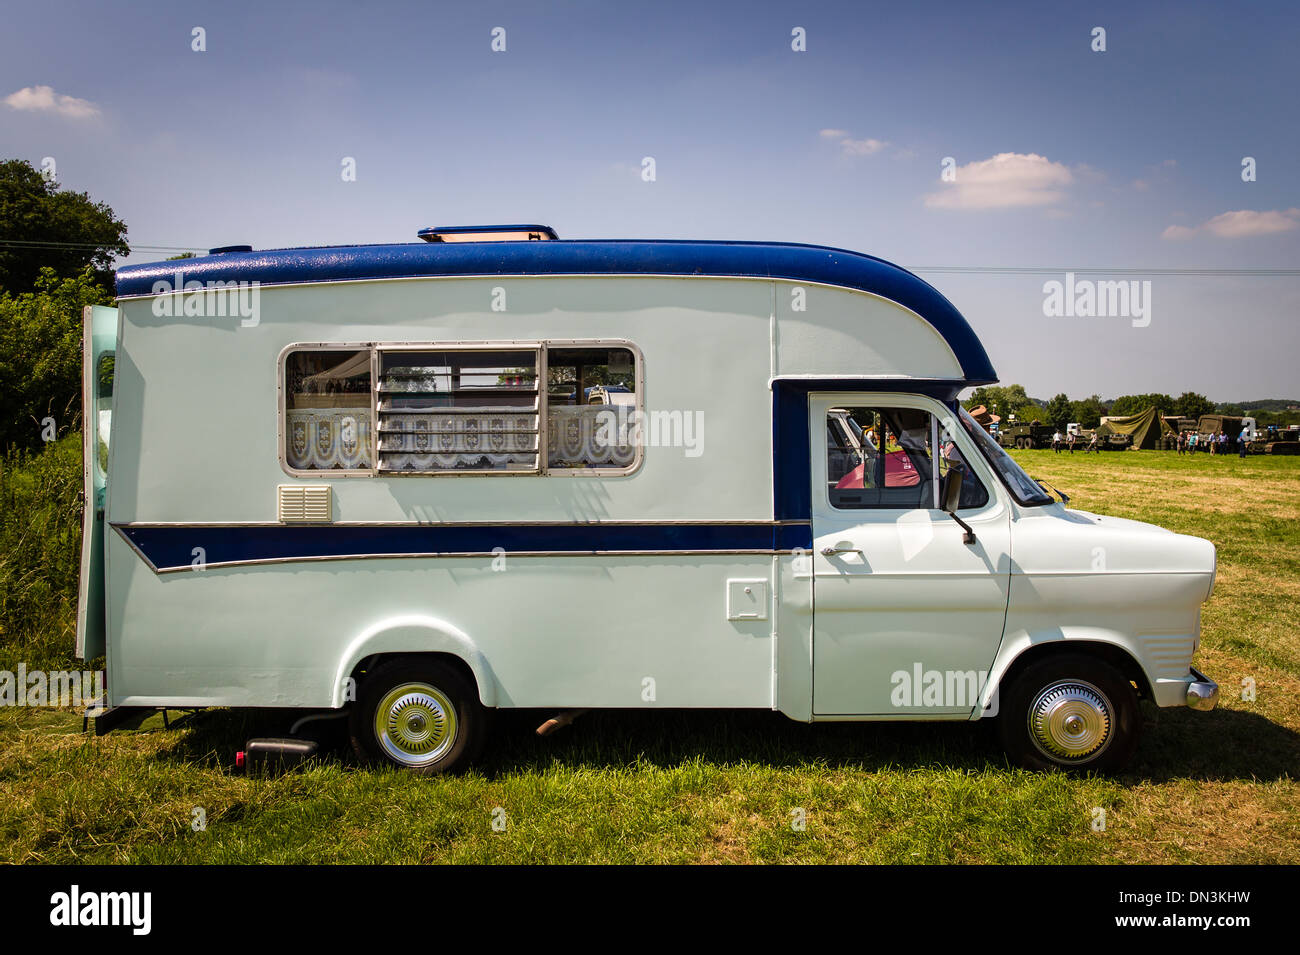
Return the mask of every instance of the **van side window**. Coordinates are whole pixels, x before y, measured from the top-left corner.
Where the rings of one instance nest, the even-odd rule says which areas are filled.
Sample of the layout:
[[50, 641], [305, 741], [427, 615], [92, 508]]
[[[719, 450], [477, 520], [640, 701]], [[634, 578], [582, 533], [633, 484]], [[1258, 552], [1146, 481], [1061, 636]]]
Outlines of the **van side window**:
[[323, 349], [294, 351], [287, 356], [285, 364], [285, 460], [289, 467], [298, 470], [347, 471], [370, 470], [373, 460], [373, 429], [371, 417], [371, 375], [369, 350]]
[[[937, 485], [951, 469], [958, 468], [964, 472], [960, 508], [980, 507], [988, 503], [988, 492], [966, 464], [957, 445], [935, 417], [922, 409], [881, 407], [831, 408], [827, 420], [827, 490], [831, 506], [842, 509], [935, 509]], [[936, 431], [939, 448], [938, 462], [933, 459]]]
[[636, 422], [634, 414], [638, 406], [635, 360], [631, 349], [617, 347], [557, 346], [547, 348], [547, 465], [549, 469], [624, 469], [634, 464], [636, 449]]
[[538, 356], [537, 348], [493, 348], [453, 350], [392, 348], [379, 351], [378, 426], [380, 471], [417, 473], [513, 471], [536, 472], [539, 466], [538, 421], [539, 417]]

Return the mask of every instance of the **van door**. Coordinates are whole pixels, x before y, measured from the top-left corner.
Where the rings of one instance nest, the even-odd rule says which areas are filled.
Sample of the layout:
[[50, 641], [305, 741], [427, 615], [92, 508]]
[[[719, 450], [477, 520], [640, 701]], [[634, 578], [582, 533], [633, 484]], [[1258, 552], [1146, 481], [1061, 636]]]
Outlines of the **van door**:
[[76, 643], [76, 657], [91, 660], [104, 654], [106, 642], [104, 524], [112, 411], [112, 395], [114, 356], [118, 325], [117, 308], [94, 306], [83, 310], [83, 401], [82, 405], [83, 457], [83, 524]]
[[[814, 394], [810, 396], [814, 602], [813, 651], [813, 711], [815, 716], [888, 715], [919, 717], [969, 714], [1002, 639], [1008, 598], [1010, 565], [1010, 508], [996, 480], [951, 411], [933, 399], [905, 394]], [[838, 429], [827, 425], [846, 410], [863, 434], [863, 462], [840, 474], [852, 457], [832, 444]], [[975, 543], [965, 544], [963, 528], [940, 508], [940, 487], [952, 468], [964, 472], [959, 516], [974, 530]]]

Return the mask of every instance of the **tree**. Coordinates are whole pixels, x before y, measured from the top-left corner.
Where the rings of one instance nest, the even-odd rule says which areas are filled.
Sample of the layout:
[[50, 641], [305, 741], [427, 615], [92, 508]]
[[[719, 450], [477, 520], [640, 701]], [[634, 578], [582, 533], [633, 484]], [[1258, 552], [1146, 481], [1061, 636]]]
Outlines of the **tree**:
[[44, 421], [52, 417], [56, 435], [76, 427], [80, 408], [82, 345], [82, 310], [86, 305], [107, 304], [110, 296], [97, 284], [89, 267], [74, 278], [59, 278], [51, 268], [42, 270], [34, 291], [17, 296], [0, 292], [0, 446], [39, 447], [43, 442]]
[[1101, 416], [1106, 415], [1106, 409], [1099, 395], [1094, 394], [1088, 398], [1078, 401], [1072, 402], [1070, 408], [1070, 421], [1079, 423], [1082, 428], [1089, 429], [1095, 428], [1099, 425]]
[[1063, 430], [1066, 424], [1070, 421], [1071, 405], [1067, 395], [1063, 393], [1059, 393], [1050, 400], [1044, 410], [1043, 422], [1059, 430]]
[[1030, 401], [1023, 386], [1016, 384], [1008, 386], [987, 385], [976, 388], [964, 404], [968, 410], [982, 405], [991, 410], [996, 404], [999, 414], [1003, 414]]
[[111, 289], [112, 277], [109, 269], [115, 257], [128, 255], [127, 228], [106, 203], [94, 203], [87, 194], [63, 190], [25, 160], [0, 160], [0, 290], [19, 295], [32, 290], [43, 268], [51, 268], [61, 279], [79, 276], [88, 266], [94, 271], [96, 280], [106, 289]]
[[1157, 393], [1140, 394], [1117, 397], [1110, 407], [1110, 416], [1123, 417], [1137, 414], [1151, 407], [1155, 407], [1163, 414], [1172, 414], [1176, 404], [1175, 400], [1169, 395]]
[[992, 412], [997, 414], [1004, 422], [1014, 415], [1018, 421], [1027, 422], [1042, 417], [1042, 409], [1028, 397], [1024, 387], [1018, 384], [1006, 386], [983, 386], [976, 388], [963, 404], [969, 410], [982, 405]]
[[1203, 415], [1215, 413], [1215, 404], [1203, 395], [1191, 392], [1184, 392], [1175, 402], [1171, 413], [1182, 417], [1197, 418]]

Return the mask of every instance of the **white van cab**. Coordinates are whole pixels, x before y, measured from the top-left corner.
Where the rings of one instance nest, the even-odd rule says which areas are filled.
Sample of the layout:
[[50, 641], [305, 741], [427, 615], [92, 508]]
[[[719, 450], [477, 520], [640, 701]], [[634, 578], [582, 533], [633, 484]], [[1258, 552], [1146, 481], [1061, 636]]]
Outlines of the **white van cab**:
[[781, 242], [561, 241], [545, 226], [427, 228], [416, 243], [260, 251], [234, 246], [197, 259], [120, 268], [117, 307], [86, 310], [86, 510], [77, 651], [106, 658], [108, 710], [96, 723], [105, 730], [138, 708], [262, 707], [347, 711], [359, 755], [427, 773], [463, 766], [482, 746], [491, 709], [588, 708], [763, 708], [803, 721], [996, 719], [1009, 757], [1029, 767], [1104, 770], [1123, 766], [1139, 740], [1139, 702], [1211, 709], [1218, 687], [1190, 666], [1217, 566], [1211, 543], [1135, 522], [1071, 510], [1019, 467], [957, 403], [962, 390], [997, 380], [982, 344], [954, 306], [916, 275], [869, 255]]

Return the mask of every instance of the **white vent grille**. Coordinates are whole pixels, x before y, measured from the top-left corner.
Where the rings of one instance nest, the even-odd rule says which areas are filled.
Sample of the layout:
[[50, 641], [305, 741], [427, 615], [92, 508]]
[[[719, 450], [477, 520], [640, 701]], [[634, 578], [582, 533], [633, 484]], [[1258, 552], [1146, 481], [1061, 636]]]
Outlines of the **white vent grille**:
[[277, 512], [279, 522], [332, 522], [331, 490], [328, 485], [307, 486], [303, 485], [279, 485], [278, 490]]

